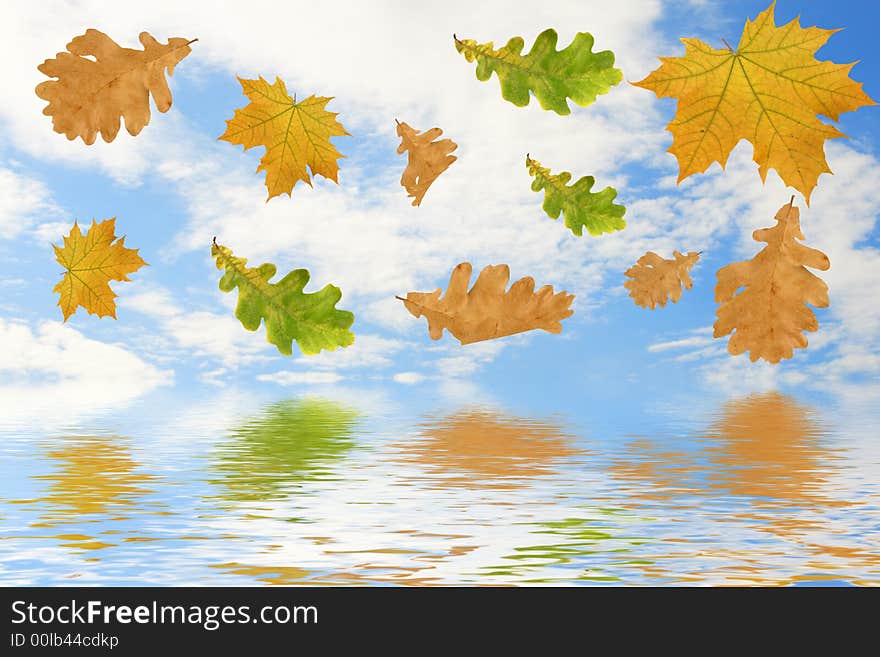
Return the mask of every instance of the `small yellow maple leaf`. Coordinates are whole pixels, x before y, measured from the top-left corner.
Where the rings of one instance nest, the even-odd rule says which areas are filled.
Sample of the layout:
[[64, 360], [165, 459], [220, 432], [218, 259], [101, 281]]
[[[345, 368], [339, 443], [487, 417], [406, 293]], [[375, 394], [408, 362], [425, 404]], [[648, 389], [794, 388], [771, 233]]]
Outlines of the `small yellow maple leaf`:
[[690, 175], [703, 172], [715, 161], [724, 167], [731, 151], [742, 138], [754, 146], [753, 156], [763, 182], [769, 169], [776, 169], [784, 183], [802, 192], [808, 204], [820, 174], [831, 173], [824, 155], [824, 140], [846, 136], [838, 129], [819, 120], [817, 113], [836, 121], [842, 113], [875, 103], [849, 75], [855, 63], [843, 64], [817, 60], [814, 55], [837, 30], [800, 27], [798, 19], [777, 28], [774, 19], [774, 3], [752, 21], [747, 21], [737, 49], [716, 49], [697, 39], [681, 39], [686, 47], [685, 57], [661, 57], [662, 65], [635, 85], [654, 91], [658, 97], [679, 98], [676, 115], [666, 128], [674, 135], [670, 151], [677, 159], [680, 167], [679, 182]]
[[53, 246], [57, 260], [67, 271], [52, 290], [61, 296], [57, 305], [61, 307], [65, 322], [81, 305], [91, 314], [116, 318], [115, 294], [108, 285], [111, 280], [130, 281], [127, 275], [148, 264], [138, 255], [138, 249], [131, 249], [124, 246], [124, 236], [117, 240], [115, 233], [115, 217], [98, 223], [94, 221], [84, 237], [76, 221], [68, 237], [64, 237], [64, 247]]
[[310, 96], [298, 103], [287, 92], [285, 84], [279, 77], [271, 86], [263, 77], [254, 80], [238, 78], [244, 93], [251, 101], [245, 108], [235, 110], [233, 118], [227, 121], [227, 130], [218, 138], [243, 147], [247, 150], [255, 146], [264, 146], [266, 151], [256, 172], [266, 171], [266, 184], [269, 194], [267, 200], [285, 193], [291, 195], [296, 182], [303, 181], [311, 185], [309, 169], [313, 175], [320, 175], [338, 183], [338, 159], [344, 157], [328, 139], [333, 136], [350, 135], [336, 118], [337, 114], [326, 111], [325, 107], [332, 97]]

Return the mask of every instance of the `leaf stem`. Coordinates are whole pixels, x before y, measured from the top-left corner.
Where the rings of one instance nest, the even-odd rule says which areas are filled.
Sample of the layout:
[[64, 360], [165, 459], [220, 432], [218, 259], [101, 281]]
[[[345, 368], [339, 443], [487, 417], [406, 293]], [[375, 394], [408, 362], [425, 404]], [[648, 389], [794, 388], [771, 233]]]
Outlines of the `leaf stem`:
[[730, 52], [734, 52], [734, 50], [730, 44], [728, 43], [726, 39], [722, 39], [723, 42], [726, 46]]
[[196, 38], [187, 42], [187, 45], [189, 45], [198, 41], [200, 39]]

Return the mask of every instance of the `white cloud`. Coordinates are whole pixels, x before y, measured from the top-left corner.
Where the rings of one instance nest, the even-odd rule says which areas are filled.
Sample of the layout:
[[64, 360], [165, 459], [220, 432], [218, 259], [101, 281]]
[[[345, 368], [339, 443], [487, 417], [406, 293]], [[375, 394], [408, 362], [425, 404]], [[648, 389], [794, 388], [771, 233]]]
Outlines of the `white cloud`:
[[134, 289], [120, 301], [124, 306], [136, 311], [156, 318], [167, 319], [172, 318], [180, 314], [181, 310], [174, 302], [171, 293], [166, 289], [158, 287], [154, 287], [144, 290]]
[[427, 378], [422, 374], [415, 372], [400, 372], [393, 375], [393, 380], [398, 383], [409, 385], [418, 384]]
[[0, 279], [0, 287], [20, 287], [26, 285], [27, 281], [25, 279], [17, 278], [12, 279]]
[[296, 363], [303, 366], [314, 367], [322, 369], [386, 368], [393, 364], [391, 356], [404, 349], [413, 346], [405, 341], [367, 334], [357, 334], [354, 344], [343, 349], [337, 349], [333, 351], [323, 351], [316, 355], [310, 356], [302, 356], [296, 359]]
[[199, 375], [199, 379], [204, 382], [214, 386], [223, 387], [226, 385], [225, 376], [229, 371], [225, 368], [216, 368], [202, 373]]
[[741, 395], [749, 392], [773, 390], [779, 388], [778, 368], [763, 361], [753, 363], [747, 357], [735, 358], [722, 356], [701, 367], [705, 381], [731, 395]]
[[[119, 300], [119, 305], [153, 318], [157, 323], [162, 334], [171, 340], [174, 347], [184, 355], [206, 357], [231, 369], [240, 365], [267, 359], [271, 352], [263, 334], [246, 330], [230, 310], [228, 314], [221, 314], [179, 306], [167, 289], [155, 285], [146, 290], [140, 285]], [[221, 383], [216, 377], [210, 382]]]
[[512, 344], [522, 344], [529, 339], [526, 335], [520, 334], [500, 340], [485, 341], [462, 346], [457, 345], [457, 343], [436, 347], [432, 350], [442, 354], [447, 353], [452, 355], [440, 357], [433, 364], [433, 369], [438, 373], [436, 378], [445, 379], [451, 379], [466, 378], [474, 374], [483, 366], [494, 360], [506, 347]]
[[29, 325], [0, 318], [0, 341], [5, 346], [0, 353], [0, 367], [3, 383], [0, 387], [0, 406], [5, 424], [32, 423], [42, 424], [69, 421], [127, 403], [161, 385], [170, 384], [173, 379], [173, 371], [158, 369], [124, 347], [91, 339], [74, 329], [59, 322], [46, 321], [32, 329]]
[[258, 381], [270, 382], [285, 386], [298, 385], [333, 384], [341, 381], [345, 378], [338, 374], [331, 372], [318, 372], [310, 371], [302, 372], [280, 371], [269, 374], [261, 374], [256, 377]]
[[669, 341], [652, 344], [646, 349], [650, 352], [658, 352], [679, 349], [685, 349], [695, 347], [703, 347], [712, 343], [712, 336], [697, 335], [690, 337]]
[[[47, 218], [55, 217], [62, 214], [61, 208], [57, 206], [48, 188], [43, 182], [8, 168], [0, 168], [0, 238], [10, 239], [29, 229], [36, 223]], [[42, 232], [37, 232], [38, 238], [43, 239]], [[57, 234], [49, 239], [58, 239]]]
[[72, 222], [60, 221], [62, 222], [44, 222], [39, 224], [30, 231], [31, 236], [37, 241], [43, 243], [50, 243], [62, 245], [64, 237], [69, 234], [73, 226]]

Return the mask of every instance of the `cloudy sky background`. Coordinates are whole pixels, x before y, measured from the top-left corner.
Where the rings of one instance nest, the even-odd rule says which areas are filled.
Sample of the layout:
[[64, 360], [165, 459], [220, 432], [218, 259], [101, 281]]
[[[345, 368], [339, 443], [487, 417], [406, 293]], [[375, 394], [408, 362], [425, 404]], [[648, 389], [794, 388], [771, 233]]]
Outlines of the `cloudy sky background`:
[[[880, 297], [878, 108], [843, 115], [840, 128], [852, 138], [830, 142], [826, 150], [834, 176], [822, 176], [808, 209], [797, 195], [806, 243], [829, 254], [830, 309], [816, 311], [822, 328], [794, 358], [775, 367], [726, 355], [726, 340], [712, 340], [715, 270], [759, 250], [750, 233], [768, 225], [790, 194], [773, 171], [762, 185], [747, 142], [739, 143], [724, 173], [717, 166], [676, 186], [677, 167], [665, 127], [676, 105], [626, 83], [566, 117], [541, 110], [536, 101], [521, 109], [501, 99], [496, 78], [482, 84], [453, 46], [452, 34], [500, 44], [521, 34], [528, 46], [545, 27], [556, 27], [564, 47], [578, 30], [594, 34], [597, 50], [612, 49], [626, 80], [639, 80], [657, 65], [657, 55], [681, 55], [679, 36], [699, 37], [713, 45], [738, 41], [743, 22], [765, 8], [764, 2], [626, 0], [618, 3], [577, 1], [549, 5], [451, 2], [435, 7], [417, 3], [181, 3], [55, 2], [48, 11], [29, 2], [3, 2], [0, 22], [8, 27], [0, 46], [5, 68], [0, 117], [0, 403], [6, 421], [31, 423], [83, 417], [136, 402], [156, 409], [169, 400], [277, 398], [315, 391], [378, 405], [382, 399], [496, 403], [545, 412], [598, 409], [607, 414], [665, 404], [698, 406], [709, 399], [771, 388], [853, 405], [876, 404], [880, 390]], [[135, 48], [144, 29], [161, 41], [176, 36], [200, 39], [170, 80], [174, 103], [167, 115], [156, 112], [137, 139], [122, 131], [115, 141], [87, 146], [54, 133], [33, 88], [45, 78], [36, 67], [90, 27], [104, 31], [122, 45]], [[343, 154], [338, 186], [323, 179], [267, 203], [263, 177], [254, 173], [263, 149], [248, 151], [217, 141], [234, 109], [246, 103], [235, 76], [283, 78], [290, 93], [335, 96], [330, 105], [352, 136], [333, 140]], [[574, 314], [558, 337], [541, 331], [463, 347], [449, 335], [433, 343], [424, 322], [409, 315], [394, 295], [445, 287], [452, 267], [465, 260], [483, 266], [507, 262], [515, 279], [527, 275], [575, 294]], [[308, 267], [315, 290], [332, 281], [344, 290], [340, 307], [355, 312], [355, 346], [316, 357], [281, 356], [260, 332], [246, 332], [233, 315], [235, 294], [221, 294], [209, 247], [213, 235], [255, 265], [270, 260], [280, 271]], [[61, 273], [51, 250], [76, 219], [85, 224], [115, 216], [119, 233], [149, 262], [128, 284], [116, 283], [119, 321], [79, 312], [64, 325], [51, 290]], [[612, 235], [579, 238], [544, 216], [524, 164], [526, 151], [552, 169], [597, 177], [597, 186], [613, 185], [626, 209], [627, 230]], [[819, 55], [838, 62], [861, 61], [852, 72], [872, 98], [880, 98], [880, 58], [871, 33], [879, 11], [869, 2], [785, 2], [777, 3], [777, 25], [800, 15], [802, 24], [844, 28]], [[694, 287], [679, 303], [653, 312], [635, 307], [623, 288], [623, 271], [649, 248], [669, 257], [673, 249], [704, 251], [693, 274]], [[422, 205], [414, 209], [398, 181], [406, 161], [396, 153], [395, 117], [423, 130], [438, 125], [459, 144], [458, 161], [433, 184]]]

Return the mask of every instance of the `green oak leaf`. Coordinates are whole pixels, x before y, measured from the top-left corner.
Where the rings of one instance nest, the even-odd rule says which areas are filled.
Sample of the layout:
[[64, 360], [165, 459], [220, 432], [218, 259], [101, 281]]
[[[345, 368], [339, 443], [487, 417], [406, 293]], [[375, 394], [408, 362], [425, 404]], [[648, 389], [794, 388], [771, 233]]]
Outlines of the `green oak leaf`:
[[578, 33], [569, 46], [560, 51], [556, 50], [558, 35], [554, 29], [547, 29], [538, 36], [530, 52], [523, 57], [524, 40], [520, 37], [512, 37], [502, 49], [495, 50], [492, 42], [480, 44], [471, 39], [460, 40], [454, 36], [456, 49], [470, 62], [477, 61], [476, 77], [481, 81], [487, 81], [494, 71], [498, 76], [503, 98], [520, 107], [528, 105], [530, 101], [530, 91], [535, 95], [543, 109], [554, 111], [561, 115], [569, 115], [568, 97], [578, 106], [588, 106], [595, 101], [597, 95], [607, 93], [611, 87], [622, 81], [622, 72], [614, 67], [614, 54], [610, 51], [592, 52], [594, 40], [590, 33]]
[[590, 192], [596, 180], [591, 176], [584, 176], [572, 185], [568, 186], [571, 176], [567, 171], [553, 176], [549, 169], [527, 156], [526, 165], [534, 179], [530, 188], [536, 192], [544, 190], [543, 208], [547, 215], [556, 220], [563, 211], [565, 224], [575, 235], [582, 236], [584, 226], [592, 236], [621, 230], [627, 225], [623, 218], [626, 210], [624, 206], [612, 203], [618, 194], [614, 188], [608, 187], [597, 193]]
[[211, 251], [218, 269], [226, 271], [218, 284], [222, 291], [229, 292], [238, 286], [239, 296], [235, 314], [247, 330], [256, 331], [265, 319], [268, 341], [276, 346], [281, 354], [288, 355], [292, 354], [292, 342], [296, 341], [303, 355], [315, 355], [323, 349], [332, 351], [339, 347], [346, 347], [354, 343], [354, 335], [348, 330], [355, 318], [351, 312], [336, 309], [335, 304], [341, 299], [342, 293], [338, 287], [329, 284], [316, 293], [304, 293], [303, 289], [311, 277], [306, 269], [295, 269], [277, 283], [268, 283], [276, 272], [276, 265], [265, 263], [256, 268], [247, 268], [247, 259], [234, 256], [229, 248], [219, 245], [214, 241]]

